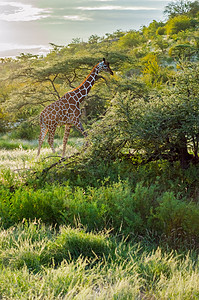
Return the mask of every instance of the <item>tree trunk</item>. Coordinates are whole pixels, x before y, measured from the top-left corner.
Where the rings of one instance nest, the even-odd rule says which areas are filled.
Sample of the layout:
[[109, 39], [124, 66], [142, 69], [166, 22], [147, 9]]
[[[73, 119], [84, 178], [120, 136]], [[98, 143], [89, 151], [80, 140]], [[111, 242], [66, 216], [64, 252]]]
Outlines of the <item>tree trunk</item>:
[[179, 136], [179, 139], [177, 144], [176, 145], [177, 154], [178, 154], [180, 162], [182, 169], [186, 169], [188, 168], [190, 163], [194, 156], [188, 153], [187, 145], [187, 141], [186, 137], [182, 132]]

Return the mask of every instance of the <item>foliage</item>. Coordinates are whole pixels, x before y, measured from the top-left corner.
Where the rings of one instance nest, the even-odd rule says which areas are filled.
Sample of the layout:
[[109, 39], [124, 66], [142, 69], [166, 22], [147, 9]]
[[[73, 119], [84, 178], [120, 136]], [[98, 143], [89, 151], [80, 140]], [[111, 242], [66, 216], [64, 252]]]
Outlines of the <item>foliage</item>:
[[[146, 83], [148, 85], [151, 87], [158, 87], [162, 85], [162, 82], [166, 82], [167, 80], [167, 73], [165, 69], [160, 66], [157, 56], [153, 53], [151, 53], [149, 54], [143, 58], [143, 61], [145, 61], [144, 66], [143, 75], [144, 73], [143, 79]], [[162, 44], [161, 47], [163, 46], [164, 49], [164, 47]]]
[[[93, 151], [100, 150], [99, 155], [106, 157], [109, 155], [114, 156], [125, 153], [125, 149], [130, 149], [141, 152], [148, 159], [154, 159], [165, 158], [172, 161], [178, 159], [181, 161], [182, 167], [186, 167], [188, 162], [194, 158], [197, 162], [198, 154], [198, 110], [198, 94], [197, 90], [198, 84], [198, 65], [193, 64], [186, 66], [182, 65], [172, 81], [173, 87], [169, 83], [166, 89], [158, 92], [146, 100], [144, 98], [136, 97], [133, 92], [118, 94], [112, 102], [112, 106], [102, 121], [99, 129], [99, 124], [91, 135]], [[188, 147], [191, 148], [193, 155], [188, 153]]]
[[181, 15], [183, 16], [177, 16], [171, 19], [167, 22], [166, 29], [168, 35], [176, 34], [177, 33], [181, 31], [184, 31], [192, 26], [191, 18], [190, 17], [186, 15]]
[[162, 22], [158, 22], [155, 20], [153, 20], [149, 25], [148, 27], [144, 26], [143, 28], [143, 32], [144, 36], [146, 36], [148, 38], [153, 38], [156, 34], [157, 30], [161, 30], [158, 28], [163, 28], [165, 24]]
[[166, 33], [166, 28], [164, 27], [158, 27], [156, 31], [156, 34], [159, 35], [165, 35]]
[[191, 1], [183, 0], [179, 0], [174, 2], [173, 1], [168, 4], [165, 8], [164, 13], [170, 18], [177, 17], [175, 16], [187, 14], [192, 16], [196, 16], [199, 10], [199, 5], [198, 1]]
[[143, 42], [144, 42], [144, 40], [140, 33], [135, 31], [131, 31], [125, 34], [125, 35], [121, 37], [118, 43], [118, 46], [125, 49], [126, 48], [131, 48], [135, 47], [139, 45]]
[[[163, 54], [165, 54], [169, 45], [168, 41], [167, 41], [162, 37], [159, 35], [159, 37], [158, 35], [154, 41], [154, 45], [155, 43], [156, 48], [161, 50]], [[158, 34], [160, 34], [159, 32]]]
[[126, 160], [122, 164], [119, 160], [113, 164], [97, 162], [98, 167], [96, 171], [96, 159], [94, 164], [90, 161], [81, 165], [81, 168], [72, 166], [67, 170], [62, 163], [62, 169], [53, 170], [44, 177], [43, 168], [34, 175], [29, 175], [25, 185], [4, 170], [1, 175], [3, 179], [0, 189], [0, 206], [1, 226], [7, 228], [21, 222], [25, 219], [34, 221], [35, 218], [40, 219], [47, 225], [55, 225], [59, 227], [63, 225], [75, 227], [80, 222], [89, 232], [93, 231], [100, 232], [105, 229], [111, 229], [112, 234], [117, 234], [134, 239], [141, 236], [145, 237], [148, 232], [156, 232], [155, 236], [151, 238], [164, 244], [165, 239], [168, 244], [174, 248], [183, 247], [186, 240], [186, 247], [197, 247], [199, 239], [198, 208], [198, 174], [197, 170], [192, 167], [183, 172], [177, 163], [173, 167], [166, 163], [153, 163], [138, 167], [131, 165]]
[[[51, 44], [52, 50], [44, 57], [22, 54], [14, 59], [0, 59], [0, 122], [2, 135], [0, 142], [0, 298], [11, 299], [150, 299], [197, 299], [199, 282], [197, 261], [199, 240], [198, 178], [199, 124], [198, 73], [198, 1], [179, 1], [166, 6], [167, 22], [152, 22], [138, 31], [117, 31], [102, 37], [93, 34], [86, 43], [79, 38], [73, 40], [70, 45], [62, 46]], [[83, 138], [70, 138], [67, 147], [67, 157], [60, 160], [63, 130], [59, 129], [55, 142], [56, 156], [52, 156], [46, 142], [40, 158], [36, 158], [37, 141], [33, 140], [38, 134], [38, 115], [44, 107], [81, 83], [93, 67], [105, 56], [114, 70], [114, 77], [104, 77], [97, 81], [82, 106], [82, 120], [86, 125], [88, 133], [86, 152]]]
[[187, 44], [177, 44], [173, 46], [169, 49], [169, 54], [172, 58], [173, 57], [178, 60], [189, 60], [194, 57], [197, 53], [198, 52], [195, 48], [194, 46], [189, 43], [185, 43]]
[[93, 34], [86, 43], [79, 38], [73, 40], [69, 45], [59, 46], [51, 43], [52, 49], [45, 57], [23, 53], [14, 59], [1, 59], [0, 70], [1, 85], [0, 90], [0, 116], [1, 130], [4, 132], [9, 130], [14, 131], [17, 138], [34, 139], [38, 134], [38, 116], [43, 107], [56, 100], [66, 92], [79, 85], [89, 73], [92, 67], [104, 57], [108, 59], [115, 74], [113, 78], [105, 77], [96, 82], [89, 95], [82, 105], [82, 120], [87, 130], [95, 122], [102, 118], [109, 108], [116, 91], [132, 91], [135, 78], [144, 87], [143, 94], [145, 94], [145, 83], [152, 93], [154, 89], [164, 89], [170, 75], [175, 72], [177, 64], [175, 60], [184, 59], [196, 61], [198, 57], [197, 8], [197, 2], [178, 2], [169, 4], [169, 19], [165, 22], [153, 20], [150, 24], [137, 31], [133, 30], [126, 32], [119, 30], [112, 33], [107, 33], [103, 38]]

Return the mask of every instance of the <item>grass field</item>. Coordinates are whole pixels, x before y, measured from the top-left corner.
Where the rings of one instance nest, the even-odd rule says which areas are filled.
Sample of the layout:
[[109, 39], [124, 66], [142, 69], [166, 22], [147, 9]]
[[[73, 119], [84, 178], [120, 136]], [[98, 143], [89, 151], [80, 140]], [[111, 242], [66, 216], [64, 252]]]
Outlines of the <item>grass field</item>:
[[[104, 172], [104, 182], [99, 182], [94, 186], [84, 186], [86, 182], [93, 182], [93, 176], [86, 171], [76, 174], [77, 170], [60, 170], [66, 179], [56, 181], [56, 175], [51, 174], [45, 178], [46, 182], [36, 181], [33, 172], [41, 172], [43, 168], [60, 159], [62, 140], [56, 140], [56, 153], [55, 157], [45, 143], [40, 158], [36, 158], [37, 146], [37, 141], [9, 140], [3, 136], [0, 140], [0, 218], [1, 223], [0, 240], [0, 299], [142, 299], [199, 299], [199, 264], [196, 243], [198, 236], [198, 206], [195, 193], [195, 204], [184, 199], [185, 181], [189, 179], [189, 186], [193, 181], [193, 171], [187, 171], [186, 176], [178, 180], [178, 190], [174, 193], [174, 181], [166, 173], [161, 165], [162, 175], [158, 174], [158, 165], [142, 170], [136, 170], [131, 179], [120, 178], [116, 181], [111, 181], [111, 171], [116, 179], [115, 174], [120, 168], [120, 176], [125, 173], [126, 166], [112, 169], [98, 166], [97, 172]], [[82, 148], [83, 139], [70, 139], [67, 149], [68, 157]], [[170, 241], [171, 236], [175, 236], [175, 245], [181, 242], [182, 248], [173, 250]], [[71, 179], [69, 174], [77, 179]], [[176, 173], [170, 176], [177, 177]]]
[[[41, 154], [38, 159], [37, 156], [38, 140], [29, 141], [19, 140], [11, 140], [6, 136], [0, 138], [0, 172], [5, 179], [7, 173], [8, 177], [22, 178], [32, 171], [39, 168], [39, 165], [45, 164], [45, 160], [47, 162], [60, 159], [62, 151], [62, 139], [55, 139], [55, 149], [57, 153], [53, 154], [47, 142], [45, 141], [42, 146]], [[72, 154], [76, 153], [83, 143], [83, 138], [72, 138], [69, 142], [66, 149], [67, 156], [71, 156]]]

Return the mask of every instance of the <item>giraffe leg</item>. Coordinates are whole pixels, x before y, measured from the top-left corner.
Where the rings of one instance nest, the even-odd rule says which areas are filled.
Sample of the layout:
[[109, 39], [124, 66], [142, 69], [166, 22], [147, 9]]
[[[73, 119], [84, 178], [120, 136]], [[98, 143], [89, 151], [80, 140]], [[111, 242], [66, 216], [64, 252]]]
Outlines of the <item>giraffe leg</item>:
[[[80, 121], [79, 123], [75, 124], [75, 127], [85, 136], [83, 137], [87, 137], [88, 136], [81, 123]], [[88, 142], [87, 140], [84, 146], [85, 149], [88, 145]]]
[[41, 155], [40, 154], [41, 147], [46, 135], [48, 131], [48, 128], [43, 124], [41, 124], [39, 139], [39, 144], [37, 156]]
[[71, 127], [71, 125], [67, 124], [65, 126], [65, 130], [63, 140], [63, 150], [62, 157], [66, 156], [65, 155], [66, 146], [70, 131]]
[[54, 144], [54, 138], [56, 127], [51, 127], [50, 129], [49, 127], [48, 136], [48, 142], [53, 152], [54, 153], [55, 153]]
[[87, 134], [82, 125], [81, 122], [77, 122], [79, 123], [75, 124], [75, 127], [85, 136], [83, 137], [87, 137]]

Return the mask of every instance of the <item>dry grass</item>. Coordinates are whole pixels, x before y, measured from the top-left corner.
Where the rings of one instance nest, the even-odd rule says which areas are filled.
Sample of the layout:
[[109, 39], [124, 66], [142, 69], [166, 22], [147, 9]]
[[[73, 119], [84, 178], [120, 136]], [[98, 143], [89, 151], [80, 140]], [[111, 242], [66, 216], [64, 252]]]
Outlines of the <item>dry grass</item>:
[[[53, 154], [48, 144], [44, 143], [43, 147], [42, 147], [40, 156], [37, 158], [37, 147], [38, 141], [31, 141], [31, 142], [19, 140], [15, 141], [16, 148], [12, 150], [13, 142], [8, 140], [6, 145], [8, 149], [0, 148], [0, 179], [5, 179], [6, 176], [10, 178], [10, 176], [16, 179], [22, 178], [34, 170], [39, 168], [43, 166], [50, 161], [51, 162], [57, 161], [61, 157], [62, 151], [62, 140], [55, 140], [55, 149], [56, 153]], [[71, 138], [66, 148], [66, 156], [70, 156], [77, 152], [80, 147], [82, 146], [83, 142], [83, 138]]]

